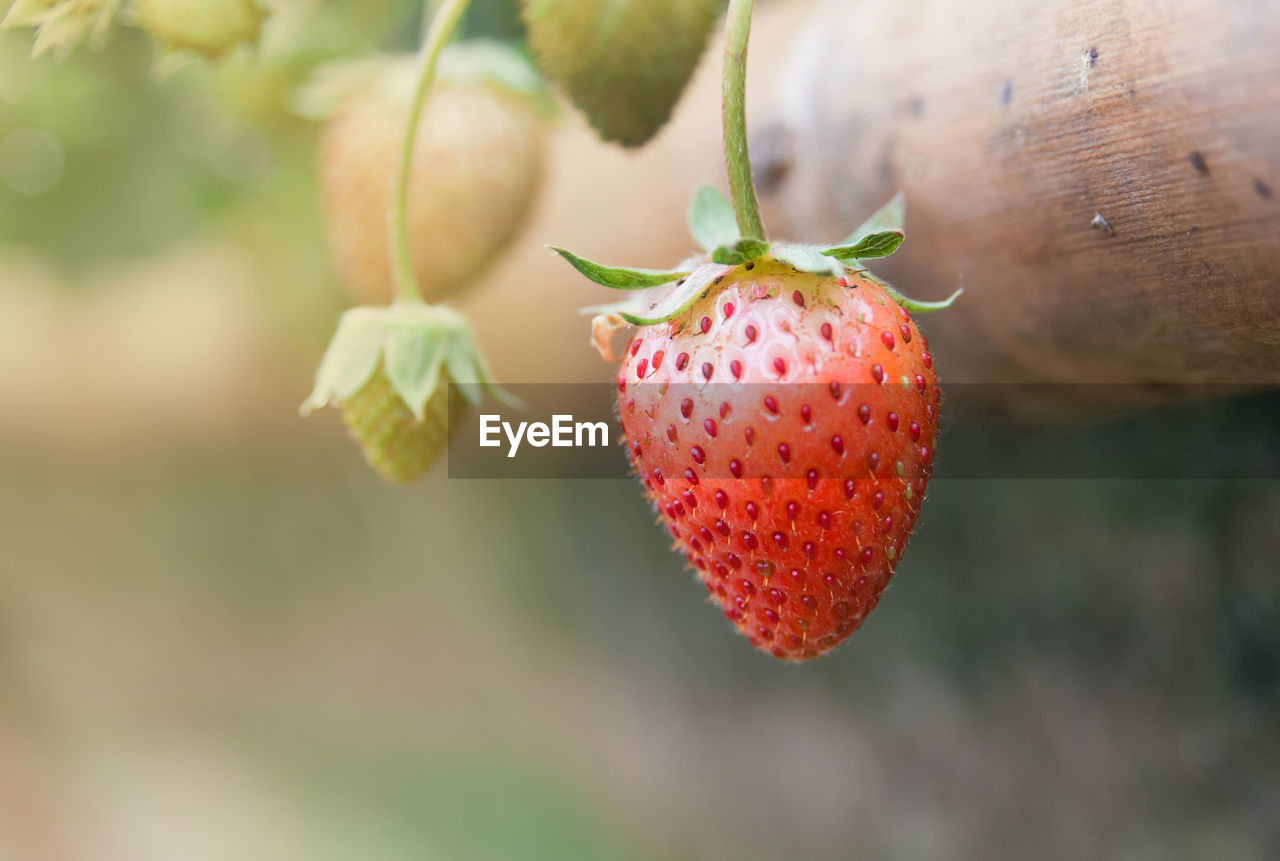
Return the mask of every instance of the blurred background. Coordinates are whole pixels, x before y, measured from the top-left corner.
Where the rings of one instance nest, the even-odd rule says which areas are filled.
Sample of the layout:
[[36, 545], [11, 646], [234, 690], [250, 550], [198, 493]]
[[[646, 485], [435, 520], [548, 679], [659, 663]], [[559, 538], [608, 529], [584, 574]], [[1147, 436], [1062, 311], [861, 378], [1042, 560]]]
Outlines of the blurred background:
[[[325, 256], [313, 174], [316, 126], [289, 113], [288, 98], [316, 61], [382, 48], [411, 50], [419, 29], [418, 4], [379, 0], [357, 4], [280, 3], [258, 55], [155, 77], [153, 46], [133, 29], [118, 29], [105, 49], [31, 61], [29, 33], [0, 32], [0, 859], [101, 861], [310, 859], [1277, 858], [1280, 841], [1280, 480], [939, 479], [894, 584], [862, 630], [829, 658], [793, 667], [752, 651], [704, 601], [631, 481], [450, 481], [442, 464], [416, 488], [386, 487], [364, 465], [331, 411], [301, 422], [296, 413], [345, 297]], [[716, 62], [705, 63], [670, 127], [642, 152], [601, 145], [569, 109], [554, 129], [544, 193], [518, 244], [462, 302], [504, 382], [586, 382], [610, 379], [574, 309], [601, 298], [542, 248], [553, 240], [595, 257], [663, 267], [688, 250], [681, 219], [689, 188], [719, 176]], [[813, 4], [778, 0], [760, 9], [752, 71], [765, 81]], [[477, 1], [467, 25], [476, 34], [520, 36], [510, 3]]]

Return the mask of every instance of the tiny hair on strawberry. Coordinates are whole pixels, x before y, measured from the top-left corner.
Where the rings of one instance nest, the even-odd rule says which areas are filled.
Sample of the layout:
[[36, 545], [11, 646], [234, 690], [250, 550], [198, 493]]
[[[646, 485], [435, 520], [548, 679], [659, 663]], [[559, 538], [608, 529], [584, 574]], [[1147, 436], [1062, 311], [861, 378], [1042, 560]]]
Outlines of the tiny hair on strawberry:
[[949, 307], [961, 291], [942, 302], [911, 301], [865, 268], [863, 261], [890, 255], [902, 244], [905, 201], [899, 194], [839, 244], [819, 246], [767, 241], [759, 214], [747, 151], [744, 100], [746, 55], [754, 0], [731, 0], [727, 16], [724, 103], [724, 143], [732, 203], [709, 185], [694, 192], [688, 226], [703, 252], [669, 271], [602, 266], [556, 246], [554, 250], [589, 280], [627, 293], [622, 301], [593, 307], [592, 338], [604, 358], [615, 361], [613, 333], [634, 326], [616, 374], [616, 405], [632, 470], [686, 563], [733, 626], [757, 648], [788, 661], [803, 661], [828, 652], [858, 629], [879, 601], [902, 557], [922, 506], [935, 459], [942, 395], [933, 356], [912, 314]]

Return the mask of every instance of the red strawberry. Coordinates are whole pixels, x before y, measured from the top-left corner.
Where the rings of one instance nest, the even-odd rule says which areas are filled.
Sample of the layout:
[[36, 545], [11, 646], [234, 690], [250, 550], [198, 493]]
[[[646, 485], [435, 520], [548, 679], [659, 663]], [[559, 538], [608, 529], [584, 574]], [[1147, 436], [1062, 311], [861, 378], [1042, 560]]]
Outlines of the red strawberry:
[[[876, 229], [901, 220], [901, 200], [895, 200], [849, 244], [823, 249], [741, 240], [714, 248], [713, 261], [679, 273], [611, 269], [559, 252], [588, 277], [609, 286], [634, 289], [675, 281], [645, 298], [601, 309], [642, 326], [626, 348], [617, 380], [617, 405], [631, 463], [675, 543], [725, 614], [754, 645], [786, 660], [806, 660], [828, 651], [857, 629], [879, 600], [901, 556], [921, 507], [933, 462], [941, 395], [928, 346], [907, 310], [934, 307], [906, 299], [858, 266], [856, 260], [891, 253], [903, 239], [900, 229]], [[690, 220], [703, 243], [730, 230], [724, 201], [703, 193]], [[597, 337], [609, 326], [608, 317], [597, 320]]]
[[618, 408], [633, 467], [676, 543], [725, 614], [753, 644], [789, 661], [814, 657], [844, 640], [875, 606], [894, 571], [920, 509], [933, 460], [940, 394], [927, 344], [908, 314], [878, 284], [864, 278], [838, 280], [763, 259], [725, 272], [720, 289], [694, 304], [684, 316], [639, 330], [625, 353], [618, 379]]

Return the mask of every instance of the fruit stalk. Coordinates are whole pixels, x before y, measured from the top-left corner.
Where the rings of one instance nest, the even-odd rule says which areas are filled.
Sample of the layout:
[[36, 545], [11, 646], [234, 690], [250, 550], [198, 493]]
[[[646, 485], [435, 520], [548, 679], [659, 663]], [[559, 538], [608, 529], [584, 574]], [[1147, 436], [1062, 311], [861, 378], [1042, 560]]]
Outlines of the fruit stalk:
[[444, 0], [433, 17], [419, 53], [419, 72], [408, 110], [407, 123], [396, 181], [396, 192], [391, 220], [391, 238], [395, 277], [396, 301], [404, 303], [421, 303], [422, 299], [413, 271], [408, 230], [409, 179], [413, 152], [420, 120], [426, 97], [435, 81], [437, 63], [440, 54], [469, 5], [471, 0]]
[[752, 177], [748, 149], [745, 104], [745, 89], [748, 46], [752, 14], [756, 0], [730, 0], [726, 21], [726, 43], [723, 76], [723, 138], [731, 199], [742, 238], [764, 240], [765, 234]]

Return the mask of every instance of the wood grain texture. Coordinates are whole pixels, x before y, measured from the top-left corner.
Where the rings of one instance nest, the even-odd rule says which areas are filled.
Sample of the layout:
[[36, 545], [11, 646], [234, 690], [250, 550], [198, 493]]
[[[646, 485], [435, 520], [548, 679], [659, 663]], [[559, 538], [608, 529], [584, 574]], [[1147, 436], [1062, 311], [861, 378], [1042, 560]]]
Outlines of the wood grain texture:
[[1280, 6], [1273, 0], [1047, 0], [1043, 2], [920, 0], [914, 3], [830, 2], [797, 44], [774, 127], [761, 131], [761, 149], [786, 138], [787, 163], [768, 198], [775, 234], [834, 241], [900, 188], [908, 194], [908, 240], [896, 257], [875, 267], [910, 295], [933, 300], [963, 285], [967, 292], [953, 309], [922, 321], [949, 381], [1122, 382], [1135, 388], [1097, 387], [1101, 398], [1164, 395], [1198, 383], [1280, 384]]

